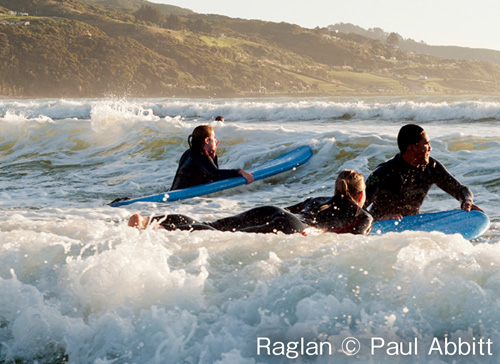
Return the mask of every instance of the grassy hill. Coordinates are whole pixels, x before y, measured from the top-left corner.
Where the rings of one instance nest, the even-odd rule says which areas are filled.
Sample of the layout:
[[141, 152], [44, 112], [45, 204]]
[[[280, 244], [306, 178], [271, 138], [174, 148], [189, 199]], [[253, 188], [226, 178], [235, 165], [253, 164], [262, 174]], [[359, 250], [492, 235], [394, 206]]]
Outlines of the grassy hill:
[[[155, 4], [139, 0], [0, 0], [0, 49], [0, 95], [19, 97], [96, 97], [112, 95], [141, 97], [164, 96], [234, 96], [272, 94], [303, 95], [307, 94], [334, 95], [369, 93], [399, 94], [432, 92], [437, 93], [500, 93], [500, 66], [489, 62], [446, 59], [410, 52], [375, 39], [352, 33], [331, 33], [326, 29], [306, 29], [290, 24], [238, 19], [215, 15], [203, 15], [175, 6]], [[7, 9], [30, 14], [26, 16], [5, 15]]]

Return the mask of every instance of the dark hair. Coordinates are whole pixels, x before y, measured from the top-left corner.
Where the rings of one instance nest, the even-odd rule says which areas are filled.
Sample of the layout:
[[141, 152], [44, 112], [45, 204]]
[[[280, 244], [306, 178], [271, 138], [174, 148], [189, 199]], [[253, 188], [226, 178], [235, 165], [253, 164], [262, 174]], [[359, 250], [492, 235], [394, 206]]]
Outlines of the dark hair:
[[215, 121], [224, 121], [224, 117], [222, 116], [216, 116], [215, 119]]
[[423, 136], [424, 130], [423, 128], [417, 125], [413, 124], [408, 124], [403, 126], [400, 130], [398, 134], [397, 141], [399, 150], [403, 154], [405, 153], [409, 145], [414, 145], [421, 141]]
[[197, 152], [201, 152], [204, 142], [205, 138], [212, 136], [213, 130], [212, 126], [208, 125], [199, 125], [201, 126], [197, 126], [193, 131], [192, 134], [188, 136], [188, 142], [190, 149]]
[[338, 174], [335, 184], [335, 195], [340, 194], [345, 196], [356, 202], [356, 198], [360, 192], [365, 190], [366, 186], [364, 181], [364, 177], [359, 173], [353, 170], [344, 170]]

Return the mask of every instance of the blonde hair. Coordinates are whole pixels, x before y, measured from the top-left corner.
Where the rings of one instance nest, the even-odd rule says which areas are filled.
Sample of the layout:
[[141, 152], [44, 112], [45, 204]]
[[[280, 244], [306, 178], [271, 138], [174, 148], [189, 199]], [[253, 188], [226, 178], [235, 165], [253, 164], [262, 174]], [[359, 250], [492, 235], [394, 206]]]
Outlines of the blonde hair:
[[335, 185], [335, 195], [340, 194], [345, 196], [356, 202], [357, 197], [360, 192], [364, 191], [366, 187], [365, 183], [364, 178], [361, 174], [353, 170], [345, 170], [340, 172], [336, 180]]

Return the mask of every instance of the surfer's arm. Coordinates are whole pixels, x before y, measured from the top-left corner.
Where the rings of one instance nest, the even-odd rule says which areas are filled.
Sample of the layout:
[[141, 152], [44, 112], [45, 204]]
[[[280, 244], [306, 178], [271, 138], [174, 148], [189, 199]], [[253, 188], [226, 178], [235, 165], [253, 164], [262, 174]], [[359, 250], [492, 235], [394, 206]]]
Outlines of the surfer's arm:
[[250, 173], [244, 170], [240, 169], [239, 168], [238, 172], [247, 182], [248, 185], [254, 181], [253, 173]]
[[332, 232], [340, 234], [351, 233], [351, 234], [368, 235], [371, 231], [373, 224], [373, 219], [371, 215], [365, 211], [360, 208], [356, 214], [349, 222], [342, 226], [333, 228], [327, 229], [328, 232]]
[[285, 208], [285, 210], [286, 210], [292, 213], [298, 213], [304, 210], [305, 205], [309, 203], [312, 199], [311, 197], [310, 197], [305, 200], [301, 202], [291, 206]]
[[370, 174], [366, 181], [366, 200], [364, 206], [365, 210], [373, 203], [377, 195], [380, 191], [382, 186], [384, 185], [384, 181], [382, 177], [381, 168], [377, 168], [374, 172]]
[[241, 169], [222, 169], [218, 168], [217, 157], [212, 158], [211, 156], [205, 156], [202, 156], [198, 162], [200, 167], [203, 171], [211, 180], [216, 181], [222, 180], [234, 177], [241, 176], [246, 180], [247, 184], [253, 183], [254, 179], [253, 174]]
[[443, 190], [461, 202], [461, 209], [468, 211], [472, 210], [476, 210], [483, 211], [473, 203], [473, 194], [468, 187], [461, 184], [456, 178], [451, 175], [441, 163], [436, 161], [435, 163], [434, 170], [436, 181], [436, 185]]
[[214, 160], [209, 156], [203, 155], [205, 156], [199, 156], [197, 161], [199, 166], [200, 170], [205, 174], [213, 181], [217, 181], [234, 177], [240, 176], [239, 169], [219, 169]]
[[371, 215], [363, 211], [363, 212], [364, 213], [359, 216], [359, 221], [358, 225], [354, 228], [353, 233], [354, 234], [358, 234], [367, 235], [371, 232], [373, 224], [373, 219]]

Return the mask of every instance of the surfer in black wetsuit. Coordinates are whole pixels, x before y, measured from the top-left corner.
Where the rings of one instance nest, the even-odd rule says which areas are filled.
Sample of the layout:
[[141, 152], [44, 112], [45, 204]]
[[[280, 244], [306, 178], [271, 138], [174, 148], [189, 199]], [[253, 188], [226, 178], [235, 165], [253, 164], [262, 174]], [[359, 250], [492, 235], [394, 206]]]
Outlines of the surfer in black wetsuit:
[[241, 169], [219, 169], [218, 164], [218, 159], [216, 153], [218, 143], [214, 133], [213, 128], [209, 125], [200, 125], [194, 129], [193, 133], [188, 138], [189, 149], [180, 157], [179, 165], [170, 190], [176, 190], [233, 177], [242, 176], [246, 179], [247, 184], [253, 182], [253, 175]]
[[[244, 177], [248, 185], [254, 181], [253, 174], [240, 169], [219, 169], [218, 164], [218, 159], [216, 154], [218, 143], [211, 125], [200, 125], [194, 129], [192, 134], [188, 138], [189, 149], [183, 153], [180, 159], [177, 171], [170, 189], [171, 191], [190, 187], [215, 181], [223, 180], [228, 178], [240, 176]], [[129, 197], [117, 198], [108, 204], [110, 205], [120, 201], [129, 200]]]
[[[274, 206], [265, 206], [252, 209], [240, 214], [210, 222], [199, 222], [189, 217], [182, 215], [170, 215], [153, 217], [151, 222], [158, 222], [157, 227], [169, 230], [204, 230], [209, 229], [223, 231], [238, 231], [260, 233], [273, 233], [282, 232], [286, 234], [299, 233], [307, 234], [311, 227], [327, 232], [362, 234], [368, 234], [371, 230], [373, 219], [367, 212], [362, 209], [365, 199], [365, 183], [362, 175], [352, 170], [347, 170], [340, 173], [335, 183], [335, 195], [329, 198], [321, 197], [308, 199], [303, 202], [284, 209]], [[149, 218], [136, 214], [129, 219], [129, 226], [136, 227], [140, 229], [146, 228], [150, 222]]]
[[473, 195], [471, 191], [451, 175], [441, 163], [430, 157], [431, 147], [428, 135], [419, 125], [409, 124], [401, 128], [398, 135], [398, 145], [400, 153], [390, 160], [379, 165], [367, 179], [366, 198], [365, 206], [373, 216], [375, 220], [398, 219], [405, 216], [417, 214], [431, 186], [435, 184], [461, 202], [461, 208], [467, 211], [474, 210], [483, 211], [473, 204]]

